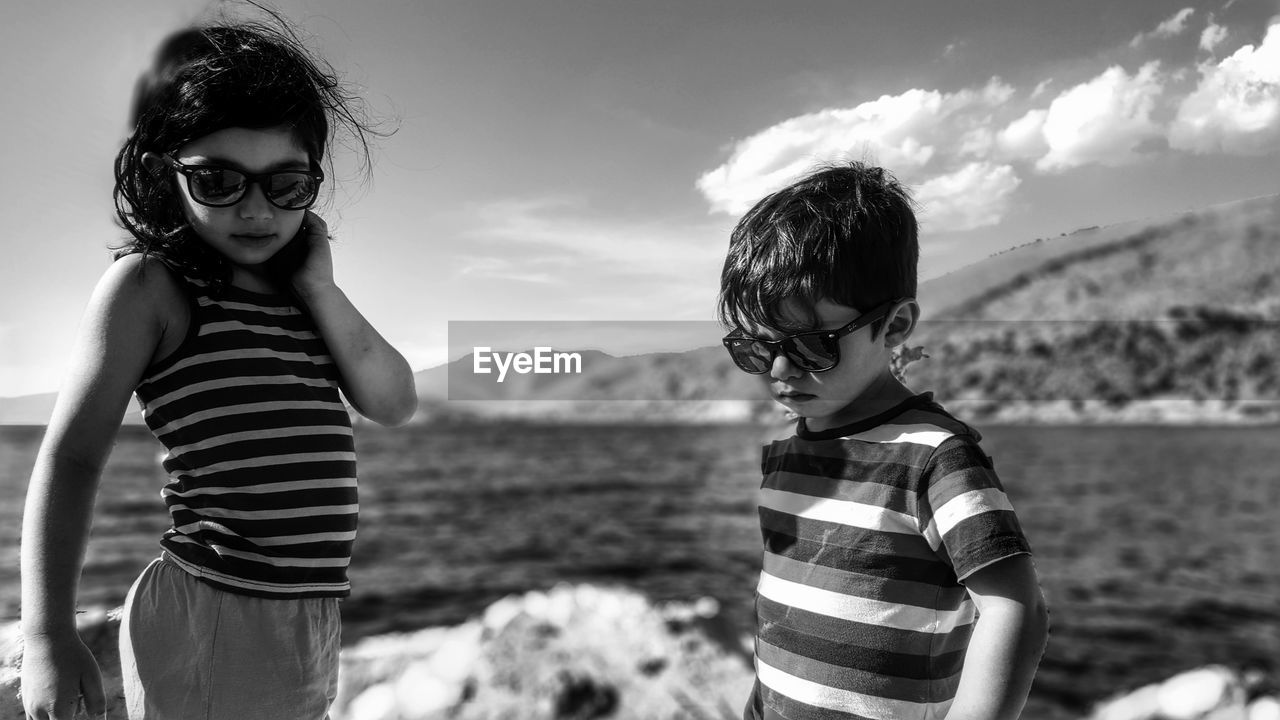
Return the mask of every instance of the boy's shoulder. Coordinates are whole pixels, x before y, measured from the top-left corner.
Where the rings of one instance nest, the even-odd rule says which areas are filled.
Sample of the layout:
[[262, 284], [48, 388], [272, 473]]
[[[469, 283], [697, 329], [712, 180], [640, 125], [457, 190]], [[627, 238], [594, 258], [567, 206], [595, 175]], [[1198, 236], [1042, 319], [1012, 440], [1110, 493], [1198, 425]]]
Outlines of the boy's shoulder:
[[914, 428], [919, 432], [932, 433], [926, 436], [939, 444], [952, 436], [978, 443], [982, 437], [978, 430], [958, 419], [934, 399], [932, 393], [927, 392], [915, 397], [921, 400], [892, 419], [886, 426], [901, 428]]
[[790, 433], [779, 433], [776, 439], [765, 443], [765, 457], [808, 456], [839, 462], [853, 462], [902, 468], [911, 467], [926, 473], [940, 465], [949, 467], [958, 463], [989, 465], [989, 458], [979, 445], [981, 437], [978, 431], [953, 416], [931, 399], [931, 394], [925, 393], [915, 397], [891, 415], [874, 418], [874, 422], [817, 432], [806, 431], [802, 423], [790, 425]]
[[936, 447], [951, 437], [959, 437], [976, 443], [981, 440], [981, 434], [975, 429], [956, 418], [935, 401], [931, 392], [925, 392], [913, 396], [897, 406], [879, 415], [852, 424], [821, 431], [809, 431], [802, 421], [789, 426], [789, 436], [809, 441], [843, 441], [869, 443], [906, 443]]

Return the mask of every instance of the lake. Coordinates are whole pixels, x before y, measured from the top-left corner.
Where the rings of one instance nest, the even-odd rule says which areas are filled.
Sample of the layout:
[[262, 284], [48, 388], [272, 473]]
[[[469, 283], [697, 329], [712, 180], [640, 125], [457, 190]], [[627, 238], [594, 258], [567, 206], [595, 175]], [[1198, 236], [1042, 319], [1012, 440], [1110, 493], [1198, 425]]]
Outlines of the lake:
[[[582, 426], [500, 423], [387, 429], [359, 426], [362, 522], [352, 569], [353, 595], [343, 606], [345, 643], [373, 634], [461, 622], [500, 597], [566, 581], [627, 585], [660, 600], [718, 597], [728, 620], [748, 632], [761, 547], [753, 500], [759, 481], [759, 426]], [[1024, 717], [1056, 720], [1080, 716], [1100, 697], [1210, 662], [1280, 671], [1280, 448], [1277, 428], [1108, 427], [984, 427], [985, 442], [1028, 534], [1051, 608], [1052, 637]], [[125, 426], [103, 477], [81, 589], [80, 605], [119, 605], [137, 572], [158, 552], [157, 540], [168, 524], [160, 493], [159, 447], [145, 428]], [[14, 620], [19, 612], [18, 545], [22, 498], [43, 428], [0, 426], [0, 618]]]

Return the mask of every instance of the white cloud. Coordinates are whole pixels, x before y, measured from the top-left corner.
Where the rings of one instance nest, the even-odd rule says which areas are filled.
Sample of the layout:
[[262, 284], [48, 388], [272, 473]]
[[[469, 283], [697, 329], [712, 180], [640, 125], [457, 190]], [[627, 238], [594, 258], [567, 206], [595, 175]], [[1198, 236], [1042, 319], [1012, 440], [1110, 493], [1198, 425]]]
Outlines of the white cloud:
[[1182, 34], [1186, 29], [1188, 21], [1195, 11], [1190, 7], [1182, 9], [1160, 23], [1151, 31], [1137, 34], [1130, 42], [1130, 46], [1136, 48], [1149, 38], [1166, 38]]
[[[698, 177], [696, 184], [713, 212], [736, 215], [822, 162], [861, 159], [888, 167], [917, 194], [934, 227], [966, 230], [1001, 222], [1027, 170], [1053, 174], [1089, 164], [1116, 166], [1142, 161], [1167, 147], [1180, 150], [1253, 154], [1280, 151], [1280, 19], [1258, 47], [1247, 46], [1219, 63], [1211, 59], [1199, 65], [1200, 83], [1187, 95], [1194, 82], [1193, 67], [1184, 65], [1164, 70], [1159, 61], [1150, 61], [1131, 72], [1117, 64], [1057, 93], [1048, 78], [1021, 92], [995, 77], [984, 86], [952, 92], [915, 88], [848, 107], [833, 107], [787, 119], [733, 144], [724, 163]], [[1187, 6], [1136, 38], [1166, 38], [1188, 33], [1195, 10]], [[1198, 43], [1208, 53], [1220, 48], [1229, 33], [1209, 13]]]
[[1158, 25], [1153, 32], [1154, 35], [1160, 37], [1171, 37], [1182, 33], [1187, 26], [1187, 22], [1194, 13], [1194, 9], [1190, 7], [1182, 9], [1178, 12]]
[[697, 185], [716, 211], [739, 215], [765, 195], [783, 186], [820, 162], [847, 157], [874, 156], [876, 162], [903, 174], [922, 168], [933, 159], [936, 148], [923, 138], [943, 113], [946, 96], [939, 92], [914, 89], [896, 96], [887, 96], [850, 108], [827, 109], [788, 119], [737, 143], [728, 161], [698, 178]]
[[1161, 136], [1162, 128], [1151, 118], [1156, 102], [1163, 89], [1157, 61], [1146, 63], [1133, 77], [1117, 66], [1110, 67], [1097, 77], [1066, 90], [1053, 100], [1044, 119], [1043, 134], [1049, 150], [1035, 165], [1041, 171], [1057, 171], [1089, 163], [1112, 165], [1126, 164], [1137, 159], [1134, 149], [1144, 141]]
[[962, 134], [959, 140], [958, 155], [967, 158], [983, 159], [989, 156], [996, 141], [995, 133], [985, 124], [984, 126], [974, 128]]
[[1039, 158], [1045, 155], [1049, 149], [1043, 130], [1048, 111], [1044, 109], [1032, 109], [1021, 117], [1013, 121], [998, 133], [996, 141], [1002, 157], [1009, 159], [1023, 159], [1027, 160]]
[[1271, 25], [1259, 46], [1246, 45], [1218, 63], [1206, 62], [1200, 66], [1200, 80], [1195, 90], [1182, 101], [1168, 134], [1171, 147], [1199, 153], [1223, 152], [1240, 155], [1260, 155], [1280, 150], [1280, 23]]
[[974, 194], [994, 190], [1011, 192], [1018, 184], [998, 173], [1003, 181], [992, 183], [984, 165], [996, 143], [994, 115], [1014, 94], [1014, 88], [994, 77], [985, 86], [946, 93], [935, 90], [911, 89], [897, 95], [886, 95], [850, 108], [831, 108], [788, 119], [736, 143], [727, 162], [703, 174], [695, 183], [716, 213], [741, 214], [763, 196], [786, 185], [821, 162], [846, 159], [865, 159], [891, 169], [905, 184], [928, 188], [927, 196], [942, 205], [972, 203], [978, 210], [960, 216], [948, 210], [938, 212], [949, 223], [971, 227], [977, 217], [989, 224], [1000, 220], [993, 208], [1003, 207], [1004, 194], [994, 198]]
[[929, 179], [915, 189], [914, 197], [922, 207], [921, 222], [938, 231], [963, 231], [997, 224], [1009, 210], [1011, 196], [1021, 182], [1011, 165], [995, 165], [988, 162], [972, 162], [953, 172]]
[[[527, 272], [557, 269], [555, 264], [576, 267], [578, 262], [608, 262], [619, 268], [641, 270], [646, 268], [661, 270], [677, 264], [702, 262], [723, 252], [723, 247], [708, 247], [703, 242], [690, 242], [690, 237], [702, 233], [701, 227], [674, 227], [661, 221], [632, 221], [594, 216], [586, 200], [569, 197], [542, 197], [505, 199], [476, 204], [468, 208], [467, 215], [472, 228], [468, 235], [481, 240], [501, 242], [509, 251], [508, 258], [526, 268]], [[473, 273], [489, 269], [468, 264]]]
[[[616, 295], [618, 288], [648, 287], [647, 293], [619, 298], [611, 306], [602, 300], [597, 309], [616, 313], [637, 312], [672, 317], [690, 313], [704, 317], [712, 301], [700, 295], [714, 292], [731, 226], [728, 221], [673, 222], [658, 214], [639, 220], [599, 216], [585, 199], [570, 197], [510, 198], [472, 204], [463, 209], [470, 227], [458, 251], [451, 256], [451, 280], [475, 293], [519, 296], [532, 286], [552, 294], [569, 287], [577, 298]], [[679, 294], [686, 287], [697, 288], [699, 304], [680, 303]], [[535, 312], [549, 318], [549, 309], [530, 303], [518, 306], [521, 312]], [[555, 312], [577, 312], [593, 304], [584, 299], [580, 308], [559, 307]]]
[[457, 271], [458, 275], [537, 284], [550, 284], [556, 281], [555, 275], [547, 270], [533, 271], [528, 261], [515, 261], [505, 258], [486, 255], [463, 256], [463, 264]]
[[1211, 52], [1226, 39], [1228, 32], [1226, 28], [1211, 21], [1203, 30], [1199, 42], [1199, 47], [1206, 52]]

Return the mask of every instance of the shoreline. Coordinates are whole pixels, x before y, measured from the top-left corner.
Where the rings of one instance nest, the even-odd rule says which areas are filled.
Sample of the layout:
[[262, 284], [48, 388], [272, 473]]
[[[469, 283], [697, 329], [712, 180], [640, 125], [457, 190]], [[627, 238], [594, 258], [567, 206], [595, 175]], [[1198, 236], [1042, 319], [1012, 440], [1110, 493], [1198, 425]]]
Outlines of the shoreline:
[[[724, 625], [718, 601], [705, 597], [683, 602], [659, 602], [635, 590], [617, 586], [560, 583], [551, 589], [506, 595], [462, 622], [370, 636], [341, 650], [338, 695], [329, 713], [337, 720], [401, 720], [408, 717], [451, 717], [468, 720], [498, 717], [545, 718], [615, 717], [621, 720], [678, 720], [691, 717], [715, 720], [735, 718], [752, 685], [750, 638]], [[1114, 720], [1274, 718], [1280, 707], [1274, 672], [1245, 661], [1189, 665], [1169, 675], [1087, 700], [1077, 707], [1033, 691], [1024, 715], [1074, 720]], [[107, 696], [107, 720], [125, 720], [117, 645], [121, 608], [94, 608], [77, 618], [78, 631], [100, 664]], [[16, 717], [22, 713], [18, 692], [23, 644], [19, 622], [0, 624], [0, 715]]]

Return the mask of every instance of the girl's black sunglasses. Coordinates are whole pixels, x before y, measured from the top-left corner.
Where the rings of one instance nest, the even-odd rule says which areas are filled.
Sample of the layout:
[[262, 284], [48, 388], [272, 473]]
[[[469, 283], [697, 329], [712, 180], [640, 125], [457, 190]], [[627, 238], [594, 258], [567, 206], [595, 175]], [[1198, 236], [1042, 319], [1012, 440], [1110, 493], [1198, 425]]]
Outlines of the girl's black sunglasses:
[[835, 367], [839, 361], [839, 342], [841, 338], [884, 317], [900, 301], [895, 299], [859, 316], [849, 323], [837, 329], [805, 332], [791, 335], [775, 340], [767, 340], [750, 337], [738, 331], [729, 334], [721, 340], [738, 368], [750, 374], [762, 374], [769, 371], [780, 352], [799, 370], [814, 373], [824, 372]]
[[236, 204], [243, 198], [251, 184], [257, 183], [270, 204], [283, 210], [303, 210], [311, 206], [316, 200], [324, 175], [319, 169], [278, 171], [254, 174], [235, 169], [208, 165], [186, 165], [167, 155], [161, 155], [161, 159], [171, 168], [186, 177], [189, 194], [194, 201], [209, 207], [226, 207]]

